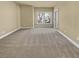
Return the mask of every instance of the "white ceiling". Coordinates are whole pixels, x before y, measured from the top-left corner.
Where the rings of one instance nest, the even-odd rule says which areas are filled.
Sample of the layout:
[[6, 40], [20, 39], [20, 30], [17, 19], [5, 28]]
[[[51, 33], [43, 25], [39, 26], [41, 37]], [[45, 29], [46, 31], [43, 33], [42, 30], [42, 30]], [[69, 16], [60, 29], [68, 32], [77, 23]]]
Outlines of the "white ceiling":
[[35, 7], [53, 7], [57, 4], [56, 3], [55, 1], [18, 1], [16, 2], [22, 5], [31, 5]]

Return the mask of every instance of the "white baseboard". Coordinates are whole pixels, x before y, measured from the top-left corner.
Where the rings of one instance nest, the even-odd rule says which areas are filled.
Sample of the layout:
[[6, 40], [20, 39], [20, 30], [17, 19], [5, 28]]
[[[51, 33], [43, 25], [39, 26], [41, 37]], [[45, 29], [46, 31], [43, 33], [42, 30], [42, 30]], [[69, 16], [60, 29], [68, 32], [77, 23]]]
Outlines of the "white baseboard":
[[60, 31], [58, 29], [57, 32], [58, 32], [66, 38], [74, 45], [78, 48], [79, 48], [79, 44], [78, 44], [70, 38]]
[[18, 29], [15, 29], [12, 31], [5, 34], [1, 36], [0, 35], [0, 39], [1, 39], [7, 36], [20, 29], [21, 28], [16, 28]]
[[29, 29], [34, 27], [21, 27], [21, 29]]

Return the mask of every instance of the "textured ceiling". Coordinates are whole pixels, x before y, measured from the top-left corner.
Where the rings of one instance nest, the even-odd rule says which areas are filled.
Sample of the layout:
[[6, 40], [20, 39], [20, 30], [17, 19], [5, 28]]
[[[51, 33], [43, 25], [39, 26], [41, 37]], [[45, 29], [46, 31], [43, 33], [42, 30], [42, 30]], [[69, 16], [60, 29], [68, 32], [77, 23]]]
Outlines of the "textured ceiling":
[[31, 5], [35, 7], [53, 7], [57, 4], [56, 3], [55, 1], [18, 1], [16, 2], [22, 5]]

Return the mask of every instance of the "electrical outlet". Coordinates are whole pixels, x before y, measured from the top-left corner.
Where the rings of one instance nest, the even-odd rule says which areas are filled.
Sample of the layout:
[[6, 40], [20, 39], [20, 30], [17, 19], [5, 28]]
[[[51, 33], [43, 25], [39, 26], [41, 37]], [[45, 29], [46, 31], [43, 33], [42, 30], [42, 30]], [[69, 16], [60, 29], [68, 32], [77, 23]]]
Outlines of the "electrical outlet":
[[0, 35], [1, 37], [1, 32]]
[[79, 40], [79, 37], [77, 37], [77, 40]]
[[0, 37], [2, 35], [1, 31], [0, 33]]
[[0, 36], [6, 33], [4, 32], [0, 32]]

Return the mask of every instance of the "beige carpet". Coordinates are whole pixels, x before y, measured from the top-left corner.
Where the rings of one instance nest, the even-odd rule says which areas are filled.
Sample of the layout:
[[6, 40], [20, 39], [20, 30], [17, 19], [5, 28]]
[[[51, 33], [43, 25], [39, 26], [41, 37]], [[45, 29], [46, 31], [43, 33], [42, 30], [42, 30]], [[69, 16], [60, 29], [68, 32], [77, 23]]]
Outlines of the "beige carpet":
[[55, 58], [55, 57], [57, 58], [58, 57], [62, 58], [60, 57], [79, 57], [79, 49], [77, 48], [65, 38], [60, 34], [53, 29], [51, 28], [47, 29], [49, 28], [35, 28], [37, 29], [32, 29], [24, 30], [24, 29], [17, 31], [14, 33], [6, 37], [1, 40], [0, 41], [0, 57], [9, 57], [7, 58], [11, 57], [15, 58], [13, 57], [17, 58], [16, 57], [22, 58], [23, 57], [29, 57], [31, 58], [36, 57], [34, 58], [38, 57], [40, 58], [44, 57], [46, 58], [51, 57]]

